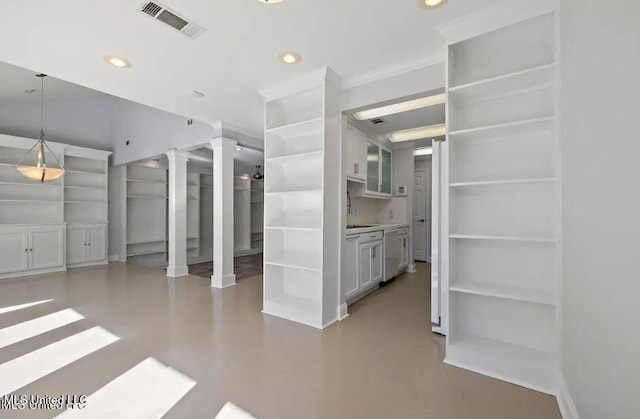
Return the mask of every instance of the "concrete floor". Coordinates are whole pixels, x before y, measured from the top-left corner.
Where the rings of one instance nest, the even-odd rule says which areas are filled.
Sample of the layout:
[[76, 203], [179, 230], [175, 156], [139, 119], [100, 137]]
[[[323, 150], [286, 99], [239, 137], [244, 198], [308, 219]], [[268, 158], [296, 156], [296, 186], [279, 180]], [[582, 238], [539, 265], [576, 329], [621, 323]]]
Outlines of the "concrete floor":
[[[322, 331], [261, 314], [262, 292], [261, 276], [242, 280], [234, 287], [220, 291], [211, 289], [207, 279], [192, 276], [171, 280], [164, 277], [161, 270], [122, 264], [101, 267], [72, 270], [66, 273], [0, 282], [0, 308], [26, 302], [54, 298], [52, 302], [0, 315], [0, 329], [71, 307], [86, 318], [0, 349], [0, 364], [94, 326], [101, 326], [121, 339], [18, 390], [17, 394], [91, 394], [148, 357], [152, 357], [198, 382], [167, 414], [166, 418], [213, 418], [226, 401], [231, 401], [260, 419], [502, 419], [559, 419], [560, 415], [555, 398], [443, 364], [444, 339], [430, 332], [428, 265], [420, 264], [417, 273], [404, 275], [393, 284], [372, 294], [350, 307], [350, 317]], [[0, 411], [0, 417], [52, 417], [61, 412], [42, 411]]]

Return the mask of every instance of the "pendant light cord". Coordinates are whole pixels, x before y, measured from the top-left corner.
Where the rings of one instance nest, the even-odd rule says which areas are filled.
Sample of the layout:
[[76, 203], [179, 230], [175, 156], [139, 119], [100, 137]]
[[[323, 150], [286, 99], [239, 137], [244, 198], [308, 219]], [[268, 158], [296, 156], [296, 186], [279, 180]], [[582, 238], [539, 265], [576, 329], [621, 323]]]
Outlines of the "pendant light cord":
[[41, 77], [41, 132], [40, 136], [41, 140], [44, 139], [44, 76]]

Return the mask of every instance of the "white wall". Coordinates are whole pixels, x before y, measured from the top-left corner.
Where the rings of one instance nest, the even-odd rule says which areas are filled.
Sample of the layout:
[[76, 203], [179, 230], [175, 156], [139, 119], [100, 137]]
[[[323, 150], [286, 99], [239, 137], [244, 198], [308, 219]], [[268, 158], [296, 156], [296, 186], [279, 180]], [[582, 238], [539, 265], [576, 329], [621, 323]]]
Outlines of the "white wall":
[[408, 193], [406, 198], [405, 219], [409, 226], [409, 249], [411, 249], [409, 256], [409, 261], [410, 267], [414, 265], [413, 244], [413, 190], [412, 188], [414, 180], [414, 160], [413, 151], [410, 147], [403, 149], [397, 149], [393, 150], [393, 188], [394, 194], [397, 186], [406, 186]]
[[562, 64], [561, 146], [562, 150], [563, 246], [563, 307], [564, 373], [567, 384], [582, 419], [636, 419], [640, 417], [640, 270], [638, 266], [640, 227], [640, 199], [639, 186], [640, 176], [638, 127], [640, 104], [640, 1], [561, 0]]
[[[194, 120], [193, 125], [187, 125], [187, 118], [143, 105], [119, 99], [119, 103], [115, 107], [114, 115], [115, 119], [113, 134], [114, 165], [118, 165], [145, 159], [154, 156], [162, 155], [168, 150], [174, 148], [181, 149], [205, 144], [216, 136], [216, 129], [211, 125]], [[130, 145], [126, 145], [126, 140], [130, 140]]]
[[[108, 150], [112, 150], [111, 137], [112, 132], [113, 106], [112, 98], [106, 95], [98, 95], [75, 99], [68, 99], [50, 100], [45, 102], [45, 115], [44, 126], [47, 139], [73, 145]], [[40, 131], [40, 100], [30, 100], [13, 100], [0, 103], [0, 133], [30, 138], [38, 138]]]

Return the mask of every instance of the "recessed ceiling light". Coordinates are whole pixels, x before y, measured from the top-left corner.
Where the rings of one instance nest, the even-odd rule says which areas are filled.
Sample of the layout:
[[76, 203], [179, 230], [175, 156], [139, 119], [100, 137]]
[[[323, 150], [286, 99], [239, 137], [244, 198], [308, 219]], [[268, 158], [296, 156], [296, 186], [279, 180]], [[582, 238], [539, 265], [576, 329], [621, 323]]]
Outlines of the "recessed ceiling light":
[[446, 98], [445, 93], [416, 99], [403, 102], [360, 111], [354, 113], [354, 117], [359, 120], [369, 120], [395, 114], [446, 103], [445, 102]]
[[446, 124], [441, 124], [439, 125], [434, 125], [412, 129], [405, 130], [392, 133], [389, 136], [389, 140], [392, 142], [398, 142], [409, 141], [428, 138], [440, 137], [446, 135]]
[[201, 98], [205, 96], [205, 94], [204, 93], [197, 90], [193, 90], [193, 93], [196, 97]]
[[238, 146], [234, 148], [236, 149], [234, 150], [238, 151], [242, 151], [243, 149], [243, 148]]
[[418, 0], [418, 6], [423, 9], [434, 9], [439, 7], [443, 5], [448, 1], [446, 0]]
[[273, 4], [282, 2], [284, 0], [258, 0], [259, 2], [267, 4]]
[[413, 155], [416, 156], [421, 156], [432, 155], [432, 147], [427, 147], [429, 148], [422, 148], [416, 149], [413, 151]]
[[129, 68], [132, 66], [131, 62], [124, 58], [116, 56], [108, 55], [104, 56], [104, 61], [113, 66], [119, 68]]
[[296, 64], [300, 62], [301, 60], [301, 55], [297, 53], [292, 51], [288, 51], [280, 54], [279, 53], [279, 58], [283, 63], [288, 64]]
[[34, 89], [28, 89], [24, 91], [26, 92], [24, 93], [30, 94], [34, 93], [38, 90]]

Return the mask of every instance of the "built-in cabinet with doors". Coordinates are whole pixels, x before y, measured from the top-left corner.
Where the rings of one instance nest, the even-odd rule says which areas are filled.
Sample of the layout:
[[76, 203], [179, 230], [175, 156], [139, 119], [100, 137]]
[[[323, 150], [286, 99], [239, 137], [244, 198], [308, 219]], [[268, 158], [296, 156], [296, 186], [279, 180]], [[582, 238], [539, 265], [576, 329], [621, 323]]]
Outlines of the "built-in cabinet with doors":
[[407, 268], [409, 263], [409, 248], [408, 231], [409, 231], [408, 227], [400, 229], [398, 235], [400, 255], [399, 258], [399, 272], [401, 272]]
[[362, 191], [362, 196], [377, 197], [392, 197], [392, 151], [383, 146], [357, 129], [348, 122], [345, 122], [344, 131], [344, 138], [346, 145], [345, 172], [348, 180], [361, 183], [365, 185]]
[[365, 294], [383, 280], [384, 270], [384, 262], [383, 231], [358, 234], [347, 236], [346, 247], [344, 252], [345, 274], [342, 284], [342, 291], [344, 298], [347, 302], [352, 302], [359, 297]]
[[4, 278], [59, 271], [74, 267], [108, 263], [107, 250], [107, 171], [110, 152], [85, 148], [54, 142], [48, 142], [50, 150], [66, 168], [66, 175], [56, 181], [43, 183], [27, 180], [18, 173], [14, 166], [34, 144], [36, 140], [0, 134], [0, 256], [0, 278]]

